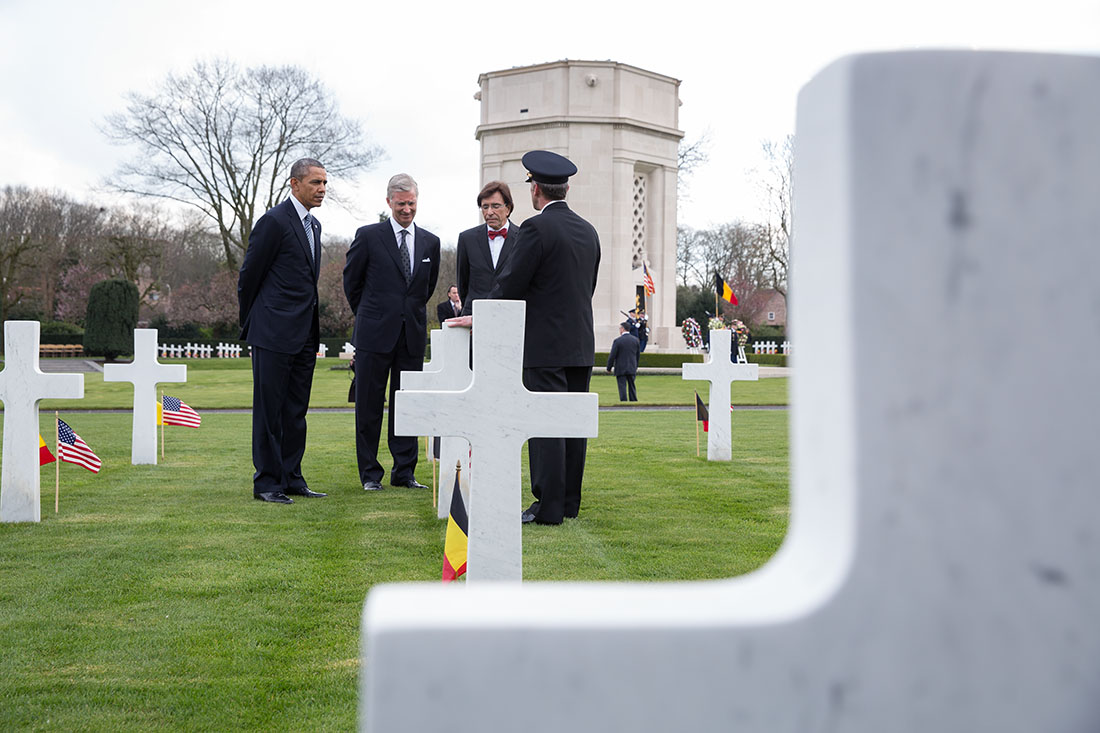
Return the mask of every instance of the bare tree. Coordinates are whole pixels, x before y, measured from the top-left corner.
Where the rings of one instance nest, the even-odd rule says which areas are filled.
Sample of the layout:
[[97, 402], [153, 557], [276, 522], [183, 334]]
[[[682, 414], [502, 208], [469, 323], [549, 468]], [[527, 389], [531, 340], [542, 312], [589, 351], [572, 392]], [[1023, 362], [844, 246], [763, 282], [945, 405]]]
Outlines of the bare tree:
[[678, 231], [678, 276], [682, 285], [710, 288], [714, 281], [714, 273], [718, 272], [738, 292], [748, 292], [764, 284], [764, 266], [765, 262], [764, 229], [759, 225], [735, 221], [712, 229], [698, 230], [681, 226]]
[[285, 66], [241, 69], [226, 60], [196, 63], [186, 75], [170, 75], [154, 94], [129, 93], [127, 111], [107, 117], [105, 132], [117, 143], [137, 145], [134, 161], [124, 165], [109, 186], [120, 191], [174, 200], [197, 208], [214, 223], [221, 238], [226, 266], [235, 269], [245, 249], [255, 218], [287, 196], [289, 165], [300, 156], [321, 159], [330, 174], [349, 174], [368, 169], [382, 156], [381, 149], [367, 142], [359, 122], [343, 117], [322, 84], [299, 67]]
[[678, 188], [678, 200], [687, 198], [687, 192], [691, 176], [697, 168], [709, 161], [710, 131], [706, 130], [692, 142], [681, 140], [678, 149], [678, 174], [677, 178]]
[[793, 224], [791, 207], [793, 190], [793, 158], [794, 138], [789, 134], [782, 142], [765, 141], [762, 145], [768, 168], [761, 183], [767, 209], [766, 237], [768, 246], [768, 262], [766, 267], [770, 286], [786, 297], [790, 239], [793, 233]]
[[342, 336], [349, 337], [354, 323], [354, 318], [343, 289], [343, 268], [350, 241], [343, 237], [328, 236], [323, 240], [321, 266], [318, 283], [319, 317], [319, 326], [322, 337]]
[[239, 316], [237, 300], [237, 274], [228, 270], [222, 270], [206, 282], [193, 282], [175, 289], [171, 296], [171, 303], [168, 315], [172, 323], [192, 322], [200, 325], [213, 327], [216, 337], [236, 336]]
[[86, 262], [79, 262], [66, 270], [61, 279], [56, 303], [55, 314], [58, 319], [66, 322], [83, 326], [86, 316], [88, 300], [92, 285], [106, 278], [104, 274]]
[[110, 276], [128, 280], [137, 286], [140, 299], [144, 302], [159, 285], [154, 273], [168, 242], [174, 237], [175, 231], [165, 220], [162, 213], [152, 208], [137, 208], [126, 211], [117, 210], [112, 212], [105, 225], [105, 230], [98, 252], [98, 262]]
[[51, 195], [39, 190], [8, 186], [0, 194], [0, 321], [6, 320], [10, 309], [19, 303], [29, 293], [35, 290], [33, 272], [45, 252], [60, 239], [62, 224], [61, 208]]

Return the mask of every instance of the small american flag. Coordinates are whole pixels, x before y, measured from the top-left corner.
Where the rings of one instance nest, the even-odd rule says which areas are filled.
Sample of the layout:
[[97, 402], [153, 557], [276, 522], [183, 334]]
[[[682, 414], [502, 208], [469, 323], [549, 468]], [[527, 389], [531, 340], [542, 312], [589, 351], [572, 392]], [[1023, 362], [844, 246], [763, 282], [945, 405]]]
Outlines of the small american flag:
[[201, 426], [201, 418], [198, 413], [180, 399], [164, 395], [162, 399], [162, 422], [166, 425], [176, 425], [197, 428]]
[[655, 285], [653, 280], [648, 271], [648, 268], [643, 261], [643, 276], [644, 288], [647, 295], [651, 296], [655, 294]]
[[94, 473], [98, 473], [102, 464], [101, 460], [90, 448], [81, 437], [74, 432], [64, 421], [57, 419], [58, 439], [58, 458], [63, 461], [77, 464]]

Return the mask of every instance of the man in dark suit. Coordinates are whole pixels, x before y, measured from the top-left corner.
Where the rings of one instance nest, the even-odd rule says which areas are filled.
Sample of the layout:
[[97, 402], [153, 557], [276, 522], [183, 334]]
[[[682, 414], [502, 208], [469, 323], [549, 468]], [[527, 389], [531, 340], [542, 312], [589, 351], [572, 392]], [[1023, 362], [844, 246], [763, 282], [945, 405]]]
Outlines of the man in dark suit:
[[393, 215], [386, 221], [359, 228], [347, 254], [343, 275], [344, 290], [355, 319], [352, 343], [355, 347], [356, 447], [359, 476], [365, 491], [380, 490], [384, 471], [377, 457], [387, 380], [389, 384], [388, 446], [393, 459], [389, 482], [395, 487], [428, 488], [414, 479], [419, 447], [416, 436], [394, 436], [394, 394], [400, 387], [401, 371], [421, 371], [426, 347], [426, 304], [437, 283], [440, 257], [440, 239], [433, 234], [413, 224], [419, 194], [415, 181], [404, 173], [390, 178], [386, 201]]
[[608, 358], [606, 369], [609, 373], [614, 369], [617, 382], [620, 401], [637, 401], [635, 382], [635, 376], [637, 372], [640, 349], [639, 339], [630, 333], [627, 322], [619, 324], [620, 335], [613, 342]]
[[[541, 213], [525, 221], [490, 297], [526, 300], [523, 384], [533, 392], [588, 392], [594, 360], [594, 338], [591, 299], [596, 286], [600, 257], [600, 245], [596, 229], [565, 204], [569, 177], [577, 172], [576, 166], [567, 159], [549, 151], [531, 151], [521, 159], [529, 174], [532, 205]], [[533, 495], [536, 500], [520, 517], [524, 523], [560, 524], [564, 517], [576, 517], [579, 512], [587, 442], [584, 438], [543, 438], [528, 440]]]
[[300, 468], [306, 442], [306, 417], [319, 341], [317, 285], [321, 253], [321, 226], [309, 211], [323, 203], [328, 178], [321, 162], [305, 157], [292, 164], [290, 175], [291, 196], [264, 214], [253, 226], [239, 275], [238, 288], [241, 335], [252, 347], [253, 392], [252, 445], [255, 499], [282, 504], [294, 503], [288, 495], [322, 497], [326, 494], [309, 490]]
[[459, 316], [462, 312], [462, 307], [459, 295], [459, 291], [456, 285], [451, 285], [447, 291], [448, 299], [437, 304], [437, 319], [442, 324], [445, 320]]
[[513, 209], [513, 201], [509, 186], [501, 181], [491, 181], [485, 185], [478, 195], [477, 201], [485, 224], [460, 232], [457, 243], [456, 264], [459, 296], [463, 305], [462, 315], [472, 315], [472, 302], [489, 296], [515, 242], [520, 227], [511, 223], [508, 217]]

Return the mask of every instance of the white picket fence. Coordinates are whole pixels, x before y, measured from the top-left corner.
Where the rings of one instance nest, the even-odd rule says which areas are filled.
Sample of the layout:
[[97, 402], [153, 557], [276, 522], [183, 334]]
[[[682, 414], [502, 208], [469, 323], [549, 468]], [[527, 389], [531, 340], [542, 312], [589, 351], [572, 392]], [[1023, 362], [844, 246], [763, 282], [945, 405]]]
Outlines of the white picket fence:
[[758, 341], [753, 344], [754, 354], [774, 354], [781, 353], [785, 355], [790, 355], [791, 345], [789, 341], [785, 341], [780, 345], [773, 341]]
[[[219, 342], [216, 347], [202, 344], [193, 344], [189, 342], [184, 345], [176, 345], [160, 344], [158, 348], [160, 357], [167, 358], [240, 358], [244, 356], [251, 357], [251, 346], [247, 347], [248, 353], [244, 354], [244, 349], [241, 345]], [[326, 344], [321, 343], [316, 356], [323, 358], [327, 356], [328, 348]]]
[[189, 342], [183, 345], [177, 345], [159, 344], [159, 356], [167, 358], [218, 358], [241, 358], [243, 350], [239, 344], [231, 344], [219, 342], [216, 347], [202, 344], [193, 344]]

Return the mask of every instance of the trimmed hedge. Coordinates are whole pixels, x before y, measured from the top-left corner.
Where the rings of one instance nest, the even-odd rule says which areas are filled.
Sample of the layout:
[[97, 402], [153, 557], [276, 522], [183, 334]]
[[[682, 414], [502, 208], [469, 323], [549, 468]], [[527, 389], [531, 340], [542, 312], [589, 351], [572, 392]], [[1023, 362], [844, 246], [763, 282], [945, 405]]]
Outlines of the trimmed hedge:
[[138, 321], [139, 295], [137, 288], [131, 281], [120, 279], [111, 279], [98, 282], [92, 286], [89, 295], [83, 344], [86, 352], [92, 355], [101, 355], [111, 362], [119, 355], [131, 353], [133, 349], [133, 331]]

